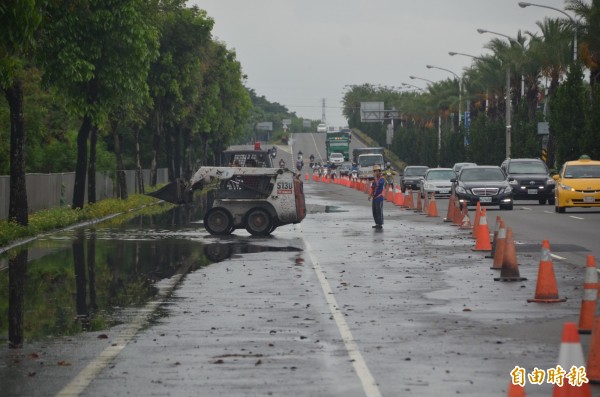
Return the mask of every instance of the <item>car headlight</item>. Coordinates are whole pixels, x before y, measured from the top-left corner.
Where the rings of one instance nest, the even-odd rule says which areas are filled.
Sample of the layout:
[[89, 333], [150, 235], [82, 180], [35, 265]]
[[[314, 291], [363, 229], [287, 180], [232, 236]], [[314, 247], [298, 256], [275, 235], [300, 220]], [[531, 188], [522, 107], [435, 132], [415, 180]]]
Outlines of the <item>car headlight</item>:
[[548, 178], [546, 182], [547, 185], [555, 185], [555, 180], [551, 178]]
[[507, 186], [504, 190], [504, 193], [509, 193], [513, 191], [511, 190], [513, 190], [511, 186]]
[[424, 184], [424, 189], [427, 190], [434, 190], [435, 188], [436, 187], [432, 184], [427, 182], [425, 183]]
[[560, 187], [564, 190], [571, 191], [575, 191], [575, 189], [567, 185], [561, 184]]
[[467, 193], [466, 189], [460, 186], [459, 185], [456, 189], [457, 194], [458, 193], [465, 194]]
[[512, 180], [508, 182], [510, 183], [508, 184], [518, 186], [519, 184], [517, 180]]

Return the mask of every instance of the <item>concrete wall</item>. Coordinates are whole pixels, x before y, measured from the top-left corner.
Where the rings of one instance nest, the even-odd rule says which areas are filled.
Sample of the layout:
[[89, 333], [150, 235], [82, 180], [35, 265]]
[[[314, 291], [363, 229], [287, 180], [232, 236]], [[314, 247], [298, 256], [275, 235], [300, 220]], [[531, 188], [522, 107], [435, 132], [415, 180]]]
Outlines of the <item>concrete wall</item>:
[[[28, 208], [30, 212], [62, 206], [67, 206], [71, 204], [75, 177], [74, 171], [69, 173], [43, 174], [26, 174], [26, 183], [28, 202]], [[116, 192], [113, 179], [108, 175], [104, 173], [96, 173], [96, 190], [97, 200], [100, 200], [114, 197]], [[8, 216], [10, 188], [10, 176], [0, 176], [0, 219], [6, 219]], [[127, 189], [129, 194], [135, 193], [135, 170], [126, 170]], [[166, 168], [158, 169], [157, 180], [159, 184], [168, 182], [168, 173]], [[149, 186], [150, 170], [143, 170], [144, 185]], [[86, 190], [86, 202], [87, 200], [87, 188]]]

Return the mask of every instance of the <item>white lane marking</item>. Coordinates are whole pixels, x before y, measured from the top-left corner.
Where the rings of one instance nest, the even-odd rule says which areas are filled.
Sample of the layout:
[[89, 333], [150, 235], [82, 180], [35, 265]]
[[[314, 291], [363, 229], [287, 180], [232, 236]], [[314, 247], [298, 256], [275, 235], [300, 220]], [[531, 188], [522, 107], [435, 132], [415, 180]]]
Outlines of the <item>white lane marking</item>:
[[117, 356], [145, 325], [149, 317], [173, 290], [187, 272], [186, 270], [168, 280], [160, 289], [155, 300], [148, 302], [145, 306], [127, 327], [116, 337], [111, 346], [107, 347], [102, 353], [91, 362], [67, 385], [55, 396], [60, 397], [70, 397], [79, 396], [89, 385], [102, 370]]
[[311, 137], [315, 146], [315, 149], [319, 158], [320, 162], [322, 162], [324, 161], [318, 149], [318, 145], [316, 143], [315, 136], [314, 138], [314, 133], [311, 133]]
[[308, 242], [303, 238], [305, 249], [311, 260], [323, 291], [331, 313], [335, 321], [349, 356], [356, 372], [362, 384], [363, 389], [367, 397], [381, 397], [380, 391], [373, 376], [368, 368], [366, 363], [361, 354], [357, 344], [352, 335], [348, 325], [341, 310], [340, 310], [331, 288], [318, 261], [314, 256]]
[[583, 220], [586, 218], [574, 216], [571, 215], [570, 217], [576, 219]]
[[521, 207], [521, 209], [526, 210], [533, 210], [531, 208], [527, 207]]
[[551, 254], [551, 258], [552, 257], [556, 259], [562, 260], [566, 260], [566, 258], [553, 254]]
[[554, 212], [548, 211], [543, 211], [544, 213], [553, 214], [554, 214]]

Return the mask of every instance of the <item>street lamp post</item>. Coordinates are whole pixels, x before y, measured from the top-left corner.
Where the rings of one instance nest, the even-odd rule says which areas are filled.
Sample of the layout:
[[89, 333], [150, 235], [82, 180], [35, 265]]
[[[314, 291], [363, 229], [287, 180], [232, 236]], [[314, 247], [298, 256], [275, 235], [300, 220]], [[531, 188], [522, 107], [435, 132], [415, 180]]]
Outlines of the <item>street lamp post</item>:
[[[506, 158], [510, 158], [511, 152], [511, 108], [510, 85], [510, 66], [507, 62], [506, 69], [506, 81], [505, 104], [506, 111], [505, 109], [506, 141], [506, 145], [505, 154]], [[476, 29], [479, 34], [488, 33], [493, 34], [505, 37], [510, 41], [515, 41], [513, 38], [507, 35], [483, 29]]]
[[483, 58], [476, 56], [464, 53], [450, 51], [447, 53], [451, 56], [460, 55], [468, 57], [479, 60]]
[[[441, 156], [441, 112], [442, 111], [438, 112], [438, 142], [437, 152], [438, 163]], [[427, 79], [414, 76], [409, 76], [409, 78], [414, 79], [422, 80], [428, 82], [434, 85], [434, 81]]]
[[450, 73], [454, 75], [458, 81], [459, 85], [459, 101], [458, 112], [459, 116], [458, 121], [460, 127], [462, 116], [462, 78], [457, 74], [454, 72], [448, 69], [443, 68], [431, 65], [427, 65], [425, 66], [429, 69], [433, 69], [431, 68], [442, 70]]
[[568, 14], [564, 11], [554, 7], [526, 2], [519, 2], [518, 4], [521, 8], [525, 8], [529, 6], [539, 7], [553, 10], [561, 13], [569, 19], [573, 25], [574, 29], [573, 48], [573, 61], [577, 61], [577, 30], [576, 28], [577, 24], [575, 20]]
[[411, 79], [416, 79], [425, 81], [431, 84], [434, 84], [434, 81], [427, 79], [419, 77], [413, 76], [412, 75], [408, 77]]
[[[482, 60], [483, 58], [476, 56], [464, 53], [458, 52], [449, 51], [448, 54], [451, 56], [460, 55], [472, 58], [474, 60]], [[487, 115], [488, 107], [488, 93], [486, 88], [486, 113]], [[467, 108], [470, 108], [470, 102], [471, 101], [467, 100]]]
[[404, 83], [401, 83], [401, 85], [407, 87], [411, 87], [415, 89], [420, 91], [424, 91], [423, 89], [417, 86], [410, 84], [406, 83], [402, 82]]

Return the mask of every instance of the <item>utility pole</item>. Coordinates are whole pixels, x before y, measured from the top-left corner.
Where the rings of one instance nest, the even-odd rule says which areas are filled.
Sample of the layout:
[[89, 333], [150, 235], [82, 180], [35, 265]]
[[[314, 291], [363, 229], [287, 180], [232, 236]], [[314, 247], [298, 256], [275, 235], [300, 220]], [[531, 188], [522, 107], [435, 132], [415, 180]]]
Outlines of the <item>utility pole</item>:
[[321, 122], [325, 124], [326, 124], [326, 109], [325, 111], [326, 105], [326, 100], [324, 97], [322, 100], [322, 115]]

